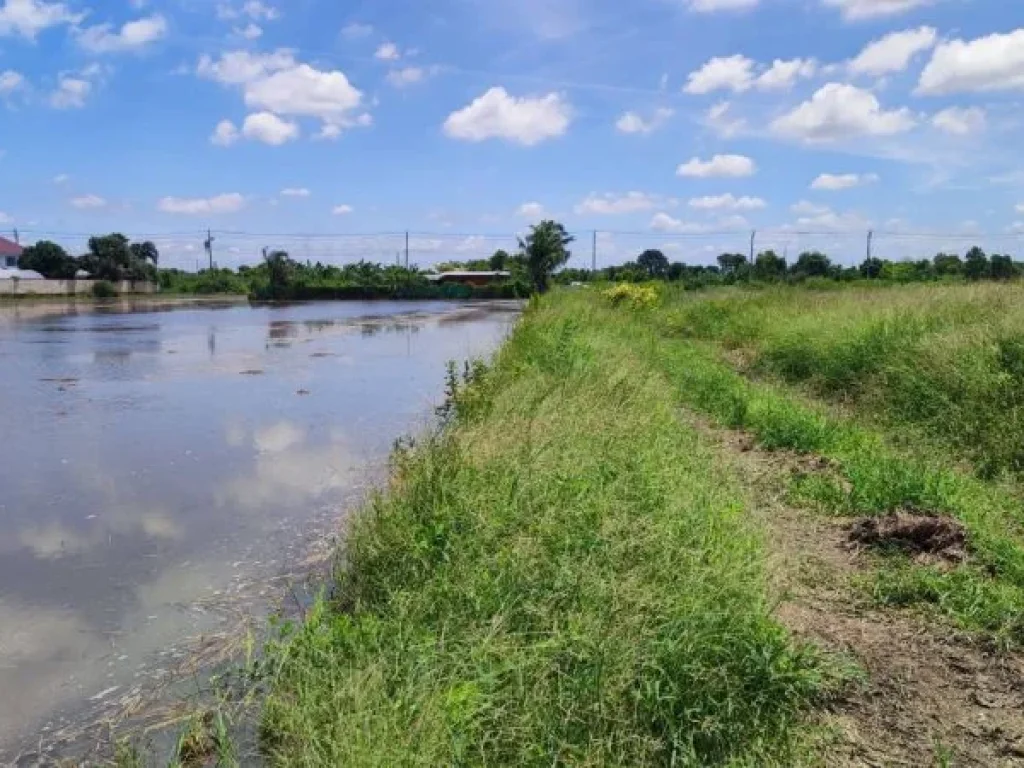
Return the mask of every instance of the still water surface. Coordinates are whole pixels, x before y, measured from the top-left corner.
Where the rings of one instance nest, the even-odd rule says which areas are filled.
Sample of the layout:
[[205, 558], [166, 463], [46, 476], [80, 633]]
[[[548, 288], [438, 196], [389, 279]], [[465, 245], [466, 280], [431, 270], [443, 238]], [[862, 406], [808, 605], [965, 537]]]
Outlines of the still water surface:
[[105, 309], [27, 304], [0, 310], [0, 764], [42, 734], [57, 732], [85, 710], [100, 708], [146, 682], [167, 652], [188, 637], [215, 629], [220, 613], [202, 608], [205, 602], [282, 571], [309, 530], [336, 526], [341, 513], [380, 472], [395, 437], [423, 428], [441, 395], [446, 361], [489, 353], [506, 333], [518, 309], [514, 305], [375, 303], [318, 303], [276, 307], [116, 305]]

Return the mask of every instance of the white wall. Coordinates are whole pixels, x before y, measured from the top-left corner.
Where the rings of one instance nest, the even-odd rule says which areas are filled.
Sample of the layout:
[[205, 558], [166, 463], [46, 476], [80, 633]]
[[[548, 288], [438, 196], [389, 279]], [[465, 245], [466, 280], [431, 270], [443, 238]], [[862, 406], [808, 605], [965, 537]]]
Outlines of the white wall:
[[[60, 280], [14, 279], [0, 279], [0, 296], [59, 295], [91, 295], [93, 285], [98, 281], [90, 280]], [[157, 292], [157, 287], [153, 282], [136, 282], [122, 281], [114, 284], [118, 294], [153, 294]]]

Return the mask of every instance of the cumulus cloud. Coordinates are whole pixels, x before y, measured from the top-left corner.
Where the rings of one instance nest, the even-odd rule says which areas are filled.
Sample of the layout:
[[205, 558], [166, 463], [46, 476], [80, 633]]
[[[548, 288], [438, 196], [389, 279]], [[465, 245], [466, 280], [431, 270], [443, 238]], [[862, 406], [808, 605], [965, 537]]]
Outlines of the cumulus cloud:
[[281, 190], [280, 195], [286, 197], [291, 197], [302, 198], [309, 197], [311, 194], [310, 190], [306, 188], [286, 188]]
[[731, 211], [758, 210], [766, 207], [766, 203], [762, 198], [745, 196], [741, 197], [736, 197], [730, 193], [716, 196], [707, 196], [690, 199], [687, 204], [693, 208], [701, 210], [727, 210]]
[[80, 210], [99, 209], [107, 206], [107, 201], [103, 198], [94, 194], [89, 194], [82, 196], [76, 197], [70, 200], [70, 204], [75, 208]]
[[629, 134], [639, 134], [646, 135], [652, 133], [665, 125], [668, 120], [673, 116], [674, 110], [667, 108], [657, 108], [648, 119], [635, 112], [629, 111], [623, 114], [616, 122], [616, 128], [620, 133]]
[[15, 35], [19, 35], [33, 41], [39, 33], [51, 27], [68, 24], [75, 25], [84, 20], [86, 14], [73, 12], [66, 4], [59, 2], [47, 2], [43, 0], [5, 0], [0, 7], [0, 37]]
[[986, 128], [987, 118], [985, 110], [979, 107], [951, 107], [937, 113], [932, 119], [932, 124], [937, 128], [949, 134], [960, 136], [965, 136], [980, 132]]
[[78, 33], [77, 40], [81, 47], [91, 53], [100, 54], [138, 50], [165, 37], [170, 26], [162, 15], [157, 14], [149, 17], [128, 22], [116, 29], [109, 24], [103, 24], [89, 27]]
[[260, 38], [263, 34], [263, 29], [257, 24], [250, 22], [244, 27], [237, 27], [233, 30], [234, 34], [247, 40], [255, 40]]
[[832, 174], [824, 173], [815, 178], [810, 186], [813, 190], [836, 191], [848, 189], [877, 182], [879, 177], [875, 174]]
[[7, 70], [0, 73], [0, 95], [8, 95], [21, 88], [25, 85], [25, 77], [20, 73], [13, 70]]
[[937, 33], [934, 28], [925, 26], [918, 29], [891, 33], [867, 45], [849, 64], [850, 73], [875, 76], [904, 71], [914, 56], [933, 47], [937, 39]]
[[802, 200], [790, 206], [791, 212], [800, 216], [820, 216], [828, 213], [832, 210], [827, 206], [813, 203], [805, 200]]
[[824, 6], [838, 9], [845, 20], [850, 21], [859, 21], [876, 18], [898, 15], [923, 6], [929, 5], [935, 0], [823, 0]]
[[66, 73], [59, 75], [56, 89], [50, 94], [49, 104], [56, 109], [71, 109], [84, 107], [87, 100], [93, 89], [93, 81], [78, 75]]
[[211, 143], [220, 146], [230, 146], [236, 142], [240, 137], [240, 133], [232, 121], [226, 119], [219, 122], [210, 138]]
[[416, 84], [422, 82], [426, 76], [426, 71], [420, 67], [407, 67], [399, 69], [393, 70], [388, 73], [387, 78], [388, 83], [395, 87], [400, 88]]
[[351, 214], [354, 210], [352, 206], [345, 204], [335, 206], [332, 210], [333, 215], [344, 215]]
[[649, 225], [651, 229], [662, 232], [681, 233], [698, 233], [706, 231], [706, 226], [701, 224], [690, 222], [675, 218], [668, 214], [663, 212], [659, 212], [654, 215]]
[[300, 128], [296, 123], [284, 120], [273, 113], [264, 111], [248, 115], [243, 124], [242, 133], [246, 138], [277, 146], [299, 138], [300, 134]]
[[601, 195], [594, 193], [575, 206], [575, 213], [582, 215], [613, 215], [629, 213], [653, 209], [658, 204], [653, 196], [637, 191], [632, 191], [622, 195], [607, 194]]
[[544, 206], [538, 202], [528, 202], [521, 205], [517, 210], [517, 215], [525, 218], [536, 219], [543, 218], [546, 214]]
[[503, 87], [494, 87], [465, 107], [450, 114], [443, 125], [444, 133], [451, 138], [476, 142], [496, 138], [528, 146], [533, 146], [543, 141], [565, 135], [572, 118], [572, 108], [561, 94], [553, 93], [537, 98], [524, 97], [520, 98], [512, 97]]
[[887, 111], [882, 108], [876, 96], [869, 91], [847, 84], [829, 83], [817, 91], [809, 100], [772, 122], [771, 127], [776, 133], [810, 142], [826, 142], [865, 136], [886, 136], [905, 132], [914, 127], [915, 121], [909, 109], [904, 108]]
[[727, 11], [737, 11], [750, 9], [755, 7], [759, 4], [759, 0], [688, 0], [688, 6], [690, 10], [700, 13], [711, 13]]
[[705, 162], [696, 157], [677, 167], [677, 175], [683, 177], [705, 178], [718, 177], [744, 177], [753, 175], [756, 171], [756, 165], [751, 158], [740, 155], [729, 154], [725, 155], [716, 155]]
[[383, 61], [396, 61], [402, 57], [397, 45], [391, 42], [385, 42], [378, 47], [374, 55], [376, 59]]
[[736, 135], [746, 127], [746, 121], [742, 118], [732, 116], [732, 105], [728, 100], [712, 105], [708, 110], [703, 121], [706, 126], [723, 138], [728, 138]]
[[245, 206], [245, 197], [238, 193], [226, 193], [208, 198], [192, 198], [164, 197], [159, 201], [157, 206], [158, 210], [165, 213], [191, 215], [227, 214], [237, 212]]
[[813, 59], [774, 60], [770, 66], [760, 67], [754, 60], [739, 54], [733, 56], [712, 58], [699, 69], [691, 73], [684, 88], [685, 93], [699, 95], [721, 90], [730, 90], [737, 93], [744, 92], [753, 88], [766, 91], [788, 89], [798, 80], [813, 77], [817, 71], [817, 62]]
[[930, 61], [921, 74], [916, 92], [923, 95], [942, 95], [954, 93], [983, 92], [1005, 90], [1024, 90], [1024, 27], [1009, 33], [994, 34], [967, 42], [959, 39], [943, 42], [935, 50]]
[[351, 22], [341, 29], [341, 35], [348, 39], [353, 40], [367, 37], [374, 33], [374, 26], [367, 24], [363, 24], [356, 22]]

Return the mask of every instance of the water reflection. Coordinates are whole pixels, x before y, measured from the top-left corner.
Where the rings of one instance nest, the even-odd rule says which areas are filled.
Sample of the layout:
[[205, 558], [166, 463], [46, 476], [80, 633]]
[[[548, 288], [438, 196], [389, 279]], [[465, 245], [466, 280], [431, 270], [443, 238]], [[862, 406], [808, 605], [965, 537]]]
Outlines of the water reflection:
[[445, 361], [484, 353], [498, 343], [516, 308], [469, 309], [445, 304], [336, 303], [279, 307], [217, 306], [147, 312], [144, 304], [124, 303], [92, 313], [80, 306], [0, 307], [0, 378], [5, 394], [0, 433], [17, 437], [0, 466], [0, 691], [19, 690], [19, 697], [0, 696], [0, 765], [22, 744], [55, 733], [89, 709], [109, 710], [123, 696], [161, 675], [162, 662], [186, 637], [215, 630], [222, 618], [204, 601], [244, 593], [243, 585], [262, 585], [294, 556], [301, 537], [335, 526], [339, 509], [379, 473], [394, 437], [423, 425], [442, 390]]

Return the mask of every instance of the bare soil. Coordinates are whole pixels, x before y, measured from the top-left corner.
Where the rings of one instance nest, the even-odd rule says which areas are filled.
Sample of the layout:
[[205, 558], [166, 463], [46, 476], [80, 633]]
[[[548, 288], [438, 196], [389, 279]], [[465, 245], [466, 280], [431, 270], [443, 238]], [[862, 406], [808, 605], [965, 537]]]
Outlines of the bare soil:
[[822, 763], [828, 766], [1024, 766], [1024, 657], [997, 651], [939, 620], [908, 611], [879, 609], [851, 582], [873, 568], [871, 548], [888, 543], [930, 558], [960, 558], [966, 550], [963, 528], [949, 519], [903, 511], [871, 522], [828, 517], [786, 504], [786, 483], [792, 475], [816, 471], [834, 472], [839, 469], [827, 458], [762, 450], [748, 434], [714, 427], [689, 414], [686, 420], [717, 445], [749, 489], [751, 506], [767, 532], [772, 587], [781, 596], [777, 616], [798, 637], [852, 660], [866, 673], [863, 682], [851, 683], [820, 715], [824, 735]]

